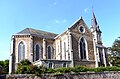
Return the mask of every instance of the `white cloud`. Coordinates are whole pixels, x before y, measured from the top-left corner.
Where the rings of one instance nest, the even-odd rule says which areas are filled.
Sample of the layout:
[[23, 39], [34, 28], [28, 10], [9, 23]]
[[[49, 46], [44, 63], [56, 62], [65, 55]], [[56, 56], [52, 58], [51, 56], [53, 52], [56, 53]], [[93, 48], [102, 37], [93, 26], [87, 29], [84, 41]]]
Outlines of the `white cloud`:
[[50, 8], [52, 6], [56, 6], [57, 4], [57, 2], [55, 2], [51, 4], [49, 4]]
[[88, 12], [88, 8], [85, 8], [84, 11], [86, 14]]
[[64, 19], [63, 22], [66, 23], [68, 21]]
[[52, 26], [47, 25], [44, 27], [49, 28]]
[[55, 23], [62, 23], [58, 20], [55, 20]]
[[56, 18], [55, 23], [66, 23], [68, 21], [65, 19], [61, 20], [57, 20]]
[[58, 3], [54, 2], [53, 5], [56, 5]]

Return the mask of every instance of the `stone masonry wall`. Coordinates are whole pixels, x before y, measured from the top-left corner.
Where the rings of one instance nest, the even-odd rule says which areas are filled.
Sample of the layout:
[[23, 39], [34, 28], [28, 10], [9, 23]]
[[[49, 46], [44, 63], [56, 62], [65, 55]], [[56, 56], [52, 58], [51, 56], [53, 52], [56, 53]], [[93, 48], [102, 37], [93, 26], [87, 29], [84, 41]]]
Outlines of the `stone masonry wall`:
[[47, 74], [42, 75], [38, 76], [36, 76], [32, 74], [18, 74], [6, 75], [6, 79], [120, 79], [120, 72], [101, 72], [97, 73], [93, 72], [83, 72], [79, 73], [68, 73], [61, 75]]
[[[93, 40], [92, 33], [90, 31], [87, 26], [82, 19], [75, 24], [74, 25], [72, 28], [71, 32], [72, 34], [72, 42], [73, 54], [74, 66], [82, 65], [86, 65], [88, 67], [93, 67], [94, 69], [95, 65], [94, 51]], [[80, 38], [82, 37], [85, 38], [86, 42], [87, 42], [86, 49], [88, 53], [86, 53], [88, 57], [87, 58], [89, 59], [83, 60], [85, 61], [81, 60], [80, 61], [80, 57], [79, 53], [80, 55], [79, 51], [80, 47], [79, 49]], [[83, 33], [80, 32], [80, 26], [84, 26], [85, 32]], [[91, 63], [86, 63], [86, 62], [90, 62]]]

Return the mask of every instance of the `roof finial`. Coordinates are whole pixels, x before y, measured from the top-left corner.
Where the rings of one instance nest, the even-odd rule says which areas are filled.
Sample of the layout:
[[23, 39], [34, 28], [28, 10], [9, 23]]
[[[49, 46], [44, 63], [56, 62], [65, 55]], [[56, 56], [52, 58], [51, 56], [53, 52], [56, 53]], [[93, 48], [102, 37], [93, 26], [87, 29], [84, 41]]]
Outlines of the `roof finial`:
[[79, 18], [82, 19], [82, 16]]
[[92, 12], [94, 12], [94, 8], [92, 4]]
[[94, 18], [95, 16], [94, 11], [94, 7], [92, 5], [92, 12]]
[[96, 18], [94, 13], [93, 6], [92, 7], [92, 17], [91, 26], [93, 27], [97, 27], [98, 26]]
[[[94, 13], [94, 9], [93, 4], [92, 4], [92, 13]], [[91, 0], [91, 4], [92, 2], [93, 3], [93, 1]]]

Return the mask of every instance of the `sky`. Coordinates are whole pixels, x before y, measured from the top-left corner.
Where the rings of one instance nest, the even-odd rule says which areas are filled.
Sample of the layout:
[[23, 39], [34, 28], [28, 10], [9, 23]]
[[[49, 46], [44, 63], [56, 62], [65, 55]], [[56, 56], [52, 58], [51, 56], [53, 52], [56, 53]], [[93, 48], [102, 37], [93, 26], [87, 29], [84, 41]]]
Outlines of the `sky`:
[[90, 28], [91, 21], [92, 15], [92, 9], [94, 12], [99, 25], [102, 32], [102, 37], [103, 45], [109, 47], [111, 47], [115, 39], [120, 36], [120, 0], [0, 0], [0, 60], [2, 60], [9, 59], [10, 51], [10, 46], [11, 36], [16, 33], [26, 28], [32, 28], [47, 31], [59, 34], [63, 32], [74, 22], [79, 18], [82, 16], [82, 17], [89, 28]]

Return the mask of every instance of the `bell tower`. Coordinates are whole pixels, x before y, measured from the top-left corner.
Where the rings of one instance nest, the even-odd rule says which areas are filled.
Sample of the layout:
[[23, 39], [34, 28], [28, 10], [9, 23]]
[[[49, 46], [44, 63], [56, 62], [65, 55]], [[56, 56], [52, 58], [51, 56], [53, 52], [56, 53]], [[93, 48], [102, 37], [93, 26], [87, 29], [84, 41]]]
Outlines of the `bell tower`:
[[97, 22], [94, 12], [92, 12], [92, 17], [90, 29], [94, 36], [95, 43], [98, 44], [102, 45], [102, 41], [101, 34], [102, 33]]

